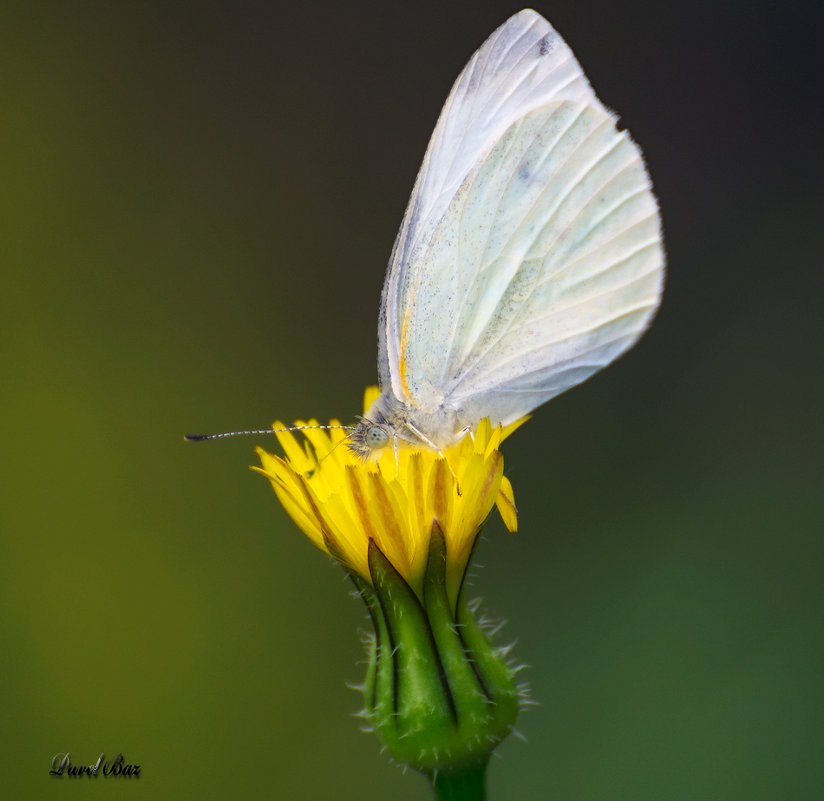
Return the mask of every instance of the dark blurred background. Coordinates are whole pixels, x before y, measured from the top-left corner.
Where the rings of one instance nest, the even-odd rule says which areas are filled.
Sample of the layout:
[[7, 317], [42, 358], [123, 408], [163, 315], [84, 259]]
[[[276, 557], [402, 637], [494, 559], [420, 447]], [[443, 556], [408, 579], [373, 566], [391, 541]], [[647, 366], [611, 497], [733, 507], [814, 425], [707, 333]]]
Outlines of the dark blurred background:
[[[97, 780], [105, 796], [152, 798], [427, 799], [424, 781], [393, 766], [353, 717], [360, 699], [344, 685], [363, 678], [358, 628], [368, 625], [343, 576], [288, 521], [265, 480], [251, 473], [253, 440], [185, 445], [183, 432], [224, 430], [310, 416], [352, 419], [375, 372], [377, 307], [385, 264], [432, 127], [454, 78], [477, 45], [519, 5], [469, 1], [443, 3], [4, 3], [0, 13], [1, 357], [0, 666], [5, 710], [0, 728], [0, 774], [5, 798], [86, 798], [88, 781], [50, 778], [50, 758], [67, 750], [78, 764], [119, 753], [143, 768], [139, 781]], [[819, 798], [824, 781], [824, 502], [822, 498], [822, 164], [821, 5], [811, 2], [577, 2], [537, 5], [570, 43], [603, 101], [617, 111], [645, 152], [663, 211], [670, 265], [661, 315], [638, 347], [606, 372], [549, 404], [504, 449], [521, 514], [521, 532], [508, 536], [497, 519], [487, 525], [473, 589], [506, 625], [540, 705], [519, 720], [526, 743], [510, 737], [490, 768], [491, 799], [750, 801]]]

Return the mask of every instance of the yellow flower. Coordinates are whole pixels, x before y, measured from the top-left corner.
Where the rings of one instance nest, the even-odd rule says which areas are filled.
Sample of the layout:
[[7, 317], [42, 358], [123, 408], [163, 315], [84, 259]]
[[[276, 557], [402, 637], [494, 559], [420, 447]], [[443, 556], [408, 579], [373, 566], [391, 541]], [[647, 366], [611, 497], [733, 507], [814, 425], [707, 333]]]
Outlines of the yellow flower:
[[[397, 457], [392, 447], [385, 448], [374, 461], [362, 461], [345, 445], [346, 433], [343, 429], [311, 429], [301, 432], [306, 440], [302, 448], [292, 431], [280, 431], [276, 435], [285, 453], [285, 459], [258, 448], [262, 468], [253, 468], [267, 477], [287, 512], [313, 543], [371, 583], [368, 561], [369, 542], [373, 542], [420, 597], [433, 524], [437, 522], [446, 542], [446, 580], [449, 599], [454, 607], [479, 530], [495, 504], [508, 530], [517, 529], [517, 517], [511, 483], [503, 474], [503, 459], [498, 446], [523, 421], [493, 429], [486, 419], [473, 430], [443, 452], [443, 459], [438, 453], [401, 444]], [[372, 386], [365, 392], [365, 408], [369, 407], [379, 391]], [[311, 420], [297, 425], [318, 425]], [[273, 428], [283, 428], [282, 424], [275, 422]]]

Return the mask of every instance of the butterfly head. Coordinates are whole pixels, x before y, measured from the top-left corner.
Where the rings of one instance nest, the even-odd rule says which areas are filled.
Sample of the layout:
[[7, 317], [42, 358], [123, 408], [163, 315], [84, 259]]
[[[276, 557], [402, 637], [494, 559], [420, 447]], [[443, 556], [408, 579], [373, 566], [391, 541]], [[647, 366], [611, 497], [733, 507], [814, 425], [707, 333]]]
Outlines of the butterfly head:
[[375, 421], [365, 418], [361, 418], [348, 435], [347, 442], [349, 449], [364, 460], [378, 456], [383, 449], [393, 441], [393, 431], [387, 423]]

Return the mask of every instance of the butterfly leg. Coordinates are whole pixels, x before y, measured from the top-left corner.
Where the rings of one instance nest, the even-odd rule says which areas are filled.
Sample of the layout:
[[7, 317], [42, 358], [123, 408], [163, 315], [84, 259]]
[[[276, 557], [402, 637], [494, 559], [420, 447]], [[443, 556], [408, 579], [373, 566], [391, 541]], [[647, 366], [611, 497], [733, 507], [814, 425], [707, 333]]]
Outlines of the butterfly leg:
[[462, 495], [457, 475], [441, 449], [414, 426], [407, 421], [405, 425], [412, 433], [433, 450], [437, 453], [439, 457], [445, 461], [452, 476], [456, 484], [456, 491], [459, 496]]

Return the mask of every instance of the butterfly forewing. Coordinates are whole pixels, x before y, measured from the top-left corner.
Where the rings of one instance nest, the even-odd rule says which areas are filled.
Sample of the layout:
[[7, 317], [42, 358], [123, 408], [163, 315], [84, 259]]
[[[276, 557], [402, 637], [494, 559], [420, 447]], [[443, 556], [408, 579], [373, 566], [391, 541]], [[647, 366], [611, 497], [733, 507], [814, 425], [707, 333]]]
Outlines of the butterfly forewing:
[[644, 330], [660, 300], [664, 261], [658, 210], [639, 148], [616, 125], [616, 119], [598, 100], [569, 48], [547, 22], [533, 11], [522, 11], [500, 27], [474, 55], [454, 85], [432, 137], [397, 240], [385, 282], [379, 333], [381, 386], [410, 407], [426, 414], [444, 406], [457, 409], [463, 424], [489, 417], [495, 422], [510, 422], [597, 371], [630, 347]]
[[533, 11], [524, 10], [514, 16], [494, 32], [470, 60], [454, 84], [432, 136], [398, 235], [384, 286], [379, 327], [379, 370], [382, 388], [392, 390], [399, 399], [404, 397], [399, 371], [401, 330], [418, 265], [427, 258], [430, 239], [466, 178], [486, 156], [514, 121], [535, 108], [553, 100], [574, 100], [590, 105], [600, 106], [572, 52], [547, 21]]

